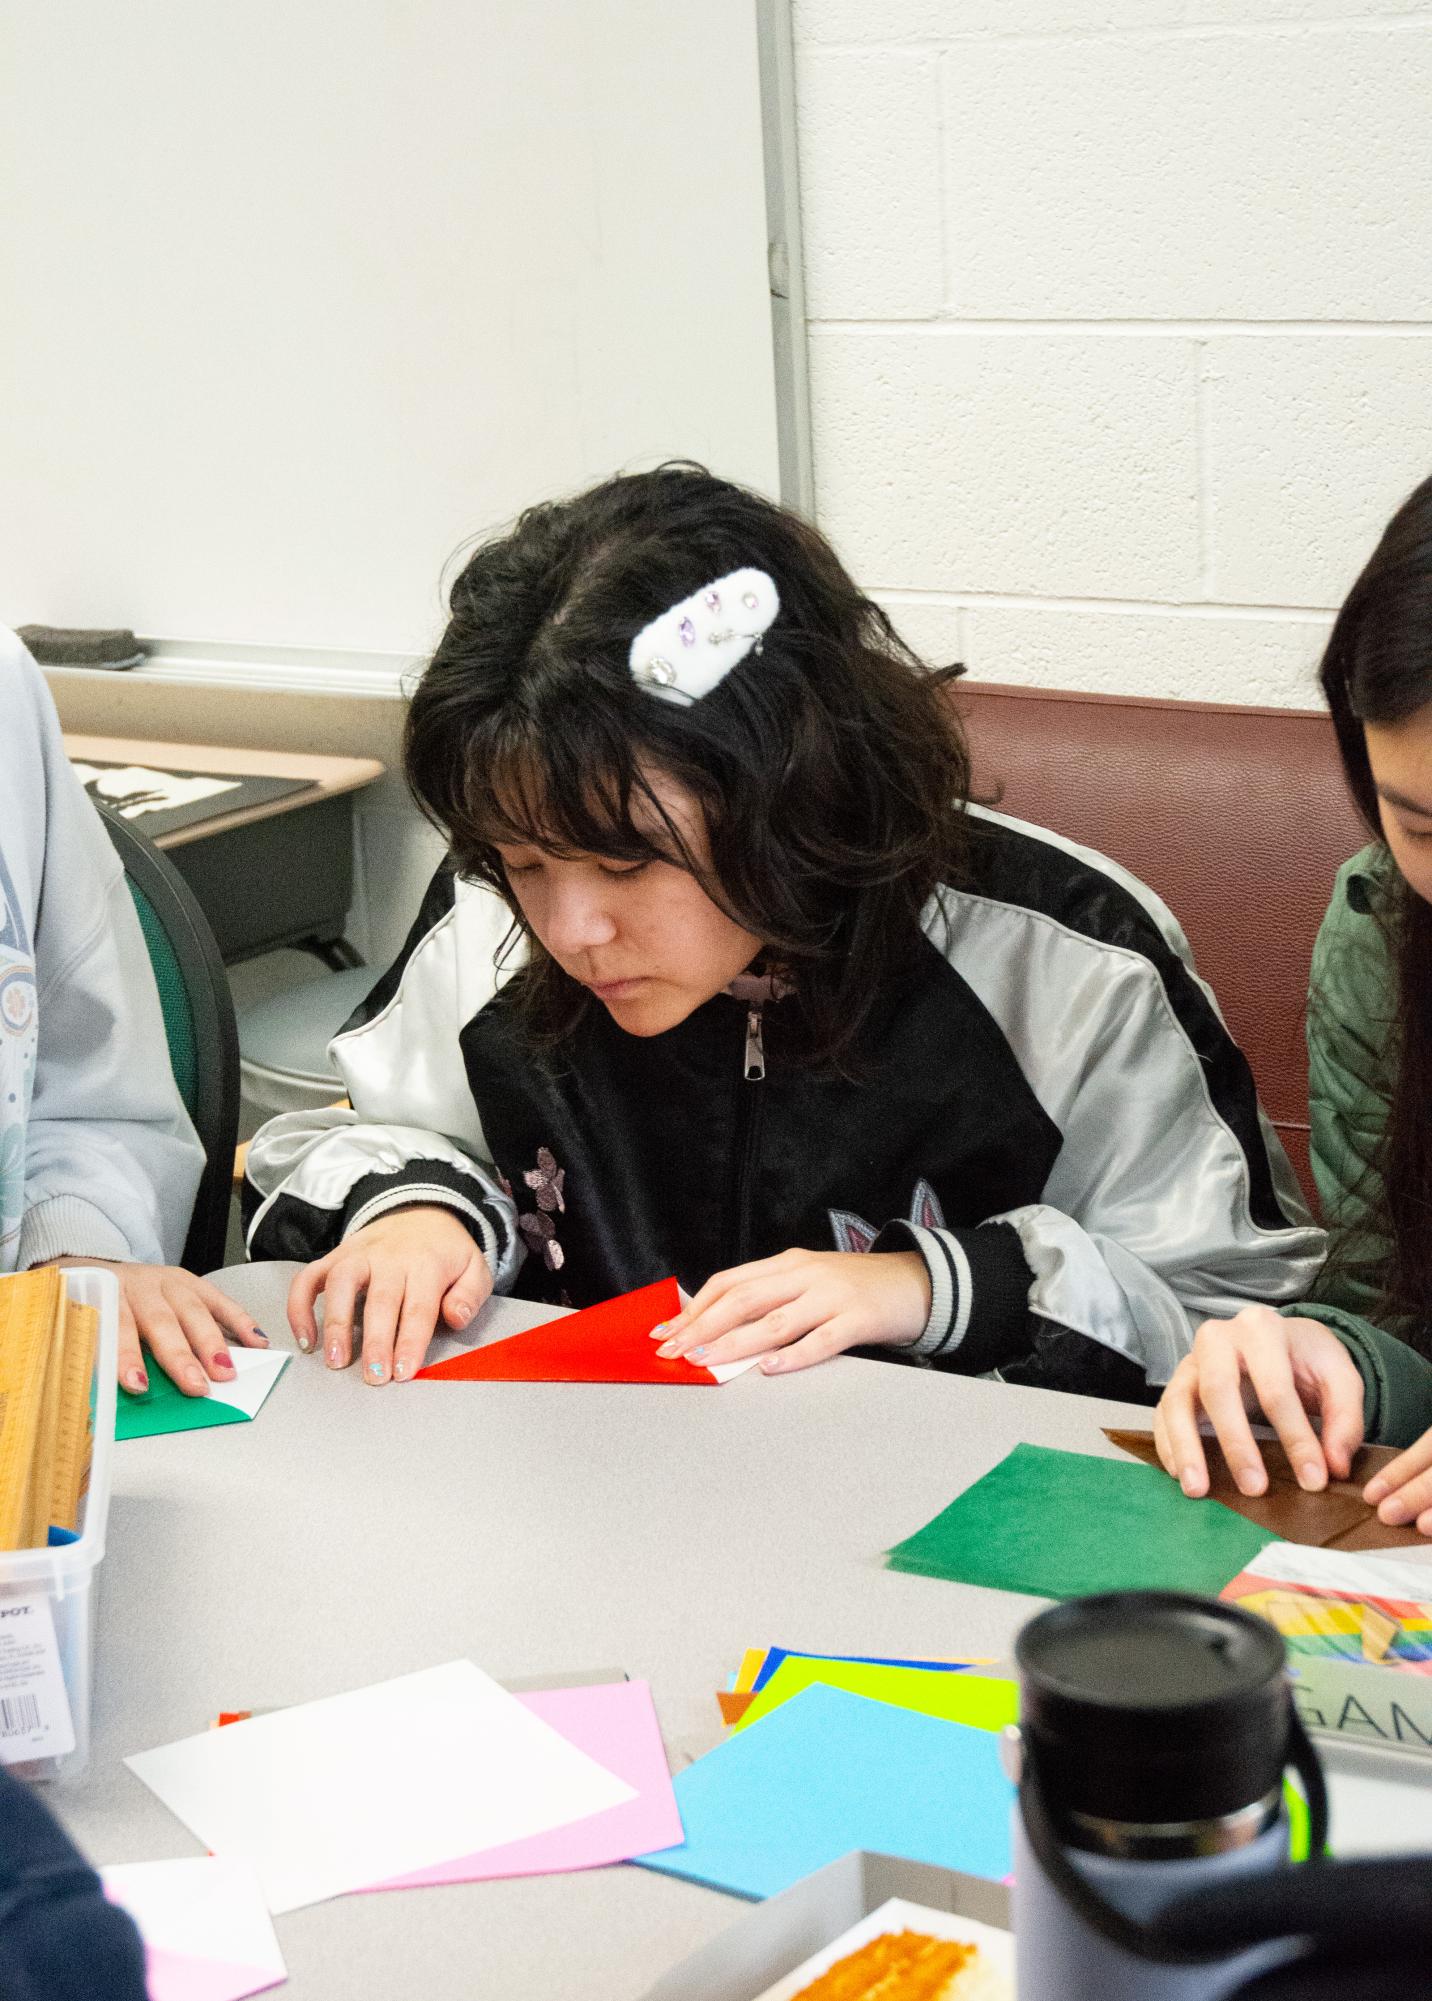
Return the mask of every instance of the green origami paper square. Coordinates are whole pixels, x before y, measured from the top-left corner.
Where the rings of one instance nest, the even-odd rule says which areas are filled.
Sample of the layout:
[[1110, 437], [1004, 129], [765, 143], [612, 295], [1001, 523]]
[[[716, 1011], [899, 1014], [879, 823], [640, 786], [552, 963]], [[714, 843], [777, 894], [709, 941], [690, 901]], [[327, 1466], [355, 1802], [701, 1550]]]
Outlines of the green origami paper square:
[[185, 1395], [156, 1364], [150, 1368], [148, 1389], [140, 1395], [120, 1389], [117, 1400], [115, 1437], [118, 1441], [251, 1421], [248, 1413], [207, 1396], [193, 1398]]
[[1139, 1464], [1022, 1444], [921, 1529], [887, 1553], [891, 1568], [997, 1589], [1059, 1599], [1123, 1590], [1173, 1589], [1215, 1596], [1273, 1538], [1237, 1514], [1212, 1500], [1190, 1500], [1164, 1472]]

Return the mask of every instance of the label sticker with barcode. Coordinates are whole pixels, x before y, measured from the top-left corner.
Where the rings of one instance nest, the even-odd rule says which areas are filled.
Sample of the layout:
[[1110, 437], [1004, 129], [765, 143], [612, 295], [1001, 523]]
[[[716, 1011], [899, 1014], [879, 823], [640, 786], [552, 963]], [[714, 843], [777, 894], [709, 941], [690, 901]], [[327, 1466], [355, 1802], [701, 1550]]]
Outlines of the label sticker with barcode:
[[0, 1599], [0, 1763], [13, 1764], [66, 1755], [76, 1747], [73, 1721], [63, 1677], [50, 1602], [44, 1596], [21, 1599]]

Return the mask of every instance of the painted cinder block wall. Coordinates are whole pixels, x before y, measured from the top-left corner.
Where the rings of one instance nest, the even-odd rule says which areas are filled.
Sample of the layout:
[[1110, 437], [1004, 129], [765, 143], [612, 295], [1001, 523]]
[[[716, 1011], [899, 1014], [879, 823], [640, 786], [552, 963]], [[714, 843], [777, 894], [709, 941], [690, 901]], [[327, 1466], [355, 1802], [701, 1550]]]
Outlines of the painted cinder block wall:
[[1305, 0], [795, 0], [797, 103], [817, 514], [854, 571], [927, 658], [962, 658], [981, 679], [1311, 707], [1315, 666], [1331, 616], [1393, 507], [1432, 466], [1432, 2]]

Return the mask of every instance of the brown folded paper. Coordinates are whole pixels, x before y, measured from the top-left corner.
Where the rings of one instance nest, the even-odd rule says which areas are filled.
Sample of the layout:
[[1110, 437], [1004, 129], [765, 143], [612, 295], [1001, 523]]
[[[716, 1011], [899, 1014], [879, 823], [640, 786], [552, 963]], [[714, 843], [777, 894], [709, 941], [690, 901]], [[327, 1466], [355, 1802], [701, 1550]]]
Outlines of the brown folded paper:
[[[1362, 1552], [1429, 1545], [1413, 1526], [1391, 1527], [1382, 1523], [1360, 1496], [1366, 1482], [1398, 1455], [1394, 1447], [1366, 1446], [1357, 1451], [1348, 1480], [1331, 1480], [1322, 1492], [1308, 1493], [1299, 1486], [1283, 1447], [1275, 1441], [1257, 1440], [1270, 1485], [1261, 1497], [1241, 1494], [1215, 1439], [1202, 1439], [1210, 1476], [1210, 1496], [1278, 1539], [1318, 1547]], [[1104, 1435], [1116, 1446], [1153, 1467], [1162, 1467], [1151, 1432], [1107, 1428]]]

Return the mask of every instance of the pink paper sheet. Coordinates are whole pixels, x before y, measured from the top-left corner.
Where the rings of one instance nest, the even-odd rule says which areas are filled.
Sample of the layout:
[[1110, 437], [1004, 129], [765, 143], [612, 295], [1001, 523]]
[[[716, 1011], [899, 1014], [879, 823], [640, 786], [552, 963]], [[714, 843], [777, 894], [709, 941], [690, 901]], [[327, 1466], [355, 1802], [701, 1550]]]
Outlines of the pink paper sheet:
[[146, 1983], [150, 2001], [240, 2001], [285, 1983], [287, 1975], [262, 1969], [232, 1965], [216, 1960], [206, 1960], [162, 1948], [146, 1947]]
[[523, 1875], [550, 1874], [608, 1865], [683, 1842], [684, 1833], [671, 1784], [665, 1751], [647, 1682], [632, 1681], [521, 1694], [519, 1700], [572, 1744], [637, 1790], [635, 1800], [560, 1828], [370, 1886], [377, 1891]]

